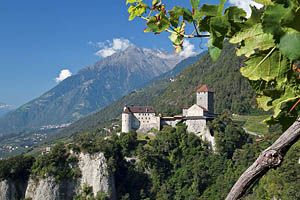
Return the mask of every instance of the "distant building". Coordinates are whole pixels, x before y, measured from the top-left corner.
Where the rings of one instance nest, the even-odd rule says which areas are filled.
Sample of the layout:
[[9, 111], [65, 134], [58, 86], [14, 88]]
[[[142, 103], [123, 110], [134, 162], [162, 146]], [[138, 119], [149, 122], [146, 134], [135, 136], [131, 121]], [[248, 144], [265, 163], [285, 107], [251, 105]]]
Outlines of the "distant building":
[[125, 105], [122, 115], [122, 132], [128, 133], [132, 128], [138, 132], [143, 132], [145, 133], [149, 131], [153, 128], [159, 130], [165, 125], [169, 125], [173, 127], [179, 122], [184, 122], [187, 126], [187, 131], [195, 133], [197, 135], [202, 137], [202, 139], [208, 141], [211, 145], [214, 150], [215, 148], [215, 144], [214, 139], [211, 135], [208, 127], [207, 126], [207, 122], [212, 120], [217, 117], [214, 113], [214, 92], [204, 85], [196, 91], [196, 103], [190, 107], [184, 106], [182, 111], [182, 115], [177, 115], [172, 117], [168, 117], [156, 116], [153, 107], [147, 106], [129, 106]]

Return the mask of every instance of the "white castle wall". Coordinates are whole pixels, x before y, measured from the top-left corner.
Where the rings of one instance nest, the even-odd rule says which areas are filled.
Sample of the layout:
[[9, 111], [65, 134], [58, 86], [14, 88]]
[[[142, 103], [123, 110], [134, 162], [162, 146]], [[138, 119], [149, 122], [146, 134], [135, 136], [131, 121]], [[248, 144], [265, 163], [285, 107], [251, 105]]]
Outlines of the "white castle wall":
[[198, 106], [199, 105], [194, 104], [194, 105], [190, 107], [187, 111], [187, 115], [185, 116], [203, 116], [204, 114], [204, 113], [203, 109]]
[[130, 131], [131, 127], [131, 122], [132, 124], [131, 119], [131, 114], [123, 113], [122, 114], [122, 129], [121, 131], [125, 133], [128, 133]]

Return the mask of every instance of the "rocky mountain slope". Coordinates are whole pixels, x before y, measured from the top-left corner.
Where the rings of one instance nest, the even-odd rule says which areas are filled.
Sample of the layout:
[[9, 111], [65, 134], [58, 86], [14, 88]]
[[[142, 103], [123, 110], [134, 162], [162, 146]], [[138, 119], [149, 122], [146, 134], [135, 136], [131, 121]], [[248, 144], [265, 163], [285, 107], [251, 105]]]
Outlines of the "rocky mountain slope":
[[113, 54], [90, 66], [83, 69], [76, 74], [64, 80], [55, 87], [38, 98], [22, 106], [14, 111], [9, 113], [0, 119], [0, 133], [11, 132], [28, 128], [37, 128], [41, 126], [73, 122], [88, 114], [106, 106], [112, 102], [134, 90], [142, 88], [154, 78], [170, 70], [183, 58], [173, 54], [164, 52], [158, 50], [142, 49], [135, 46], [130, 46], [125, 51]]

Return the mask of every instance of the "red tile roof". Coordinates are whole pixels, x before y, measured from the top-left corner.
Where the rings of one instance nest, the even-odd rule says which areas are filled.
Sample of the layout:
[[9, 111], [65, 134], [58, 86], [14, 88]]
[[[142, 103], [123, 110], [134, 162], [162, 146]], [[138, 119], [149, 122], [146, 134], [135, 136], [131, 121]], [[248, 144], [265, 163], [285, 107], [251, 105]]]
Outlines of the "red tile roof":
[[214, 92], [210, 89], [205, 85], [202, 86], [202, 87], [197, 90], [197, 92]]
[[154, 107], [148, 106], [129, 106], [122, 112], [125, 113], [129, 114], [132, 113], [155, 113], [154, 109], [152, 108]]

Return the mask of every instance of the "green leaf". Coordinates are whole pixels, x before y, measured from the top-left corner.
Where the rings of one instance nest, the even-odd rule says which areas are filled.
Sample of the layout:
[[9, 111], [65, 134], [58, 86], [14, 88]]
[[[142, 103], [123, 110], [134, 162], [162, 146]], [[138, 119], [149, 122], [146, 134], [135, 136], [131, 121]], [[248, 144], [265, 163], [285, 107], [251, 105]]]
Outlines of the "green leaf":
[[221, 0], [219, 1], [218, 10], [218, 15], [221, 16], [222, 16], [225, 3], [226, 3], [226, 0]]
[[251, 11], [251, 15], [250, 17], [245, 23], [246, 26], [252, 26], [258, 23], [261, 23], [262, 11], [257, 9], [255, 6], [251, 6], [250, 4]]
[[268, 6], [264, 13], [262, 20], [263, 29], [266, 33], [270, 33], [274, 35], [274, 39], [278, 40], [284, 33], [282, 29], [281, 22], [281, 21], [284, 16], [288, 11], [288, 8], [285, 8], [284, 5], [280, 4], [277, 4], [273, 6]]
[[220, 8], [216, 5], [203, 4], [203, 5], [200, 10], [200, 12], [202, 12], [204, 16], [209, 16], [213, 17], [218, 15], [218, 8]]
[[[289, 70], [290, 70], [290, 66], [287, 61], [281, 56], [279, 51], [275, 51], [270, 55], [259, 55], [251, 56], [250, 59], [245, 62], [247, 66], [240, 69], [242, 75], [250, 80], [263, 80], [268, 82], [269, 81], [274, 80], [278, 77], [286, 77]], [[285, 79], [281, 79], [282, 82]]]
[[223, 45], [223, 42], [226, 35], [229, 29], [230, 25], [226, 17], [224, 16], [219, 16], [211, 18], [210, 23], [210, 28], [212, 36], [212, 45], [221, 49], [222, 49]]
[[153, 0], [152, 3], [152, 7], [154, 7], [158, 4], [158, 0]]
[[211, 59], [215, 62], [217, 61], [220, 56], [221, 53], [221, 49], [215, 46], [213, 46], [212, 42], [212, 38], [210, 37], [208, 41], [208, 48]]
[[291, 60], [293, 60], [300, 59], [300, 33], [287, 33], [289, 34], [285, 34], [280, 40], [279, 48], [282, 54]]
[[147, 25], [149, 29], [146, 29], [147, 32], [151, 31], [157, 34], [165, 30], [170, 26], [170, 22], [168, 18], [167, 18], [163, 12], [160, 13], [154, 16], [150, 17], [150, 18], [147, 23]]
[[183, 19], [187, 21], [189, 23], [191, 23], [193, 20], [192, 12], [188, 9], [186, 8], [182, 8], [183, 12]]
[[228, 16], [228, 20], [236, 23], [239, 22], [243, 22], [247, 14], [246, 13], [244, 10], [235, 6], [231, 6], [227, 8], [226, 7], [225, 14], [226, 15]]
[[267, 96], [261, 96], [257, 98], [257, 103], [259, 107], [266, 111], [270, 110], [272, 107], [272, 98]]
[[241, 28], [245, 26], [243, 24], [246, 19], [246, 12], [242, 9], [235, 6], [231, 6], [226, 9], [225, 12], [224, 16], [227, 16], [227, 19], [230, 24], [228, 34], [229, 36], [233, 36], [236, 32], [240, 31]]
[[254, 54], [256, 49], [262, 50], [266, 50], [271, 48], [275, 46], [275, 42], [272, 35], [263, 32], [262, 26], [261, 24], [257, 24], [253, 26], [251, 26], [251, 27], [239, 32], [233, 37], [230, 40], [231, 43], [239, 43], [243, 42], [243, 43], [237, 50], [237, 55], [240, 56], [244, 54], [246, 57], [250, 57], [253, 53]]
[[190, 0], [190, 2], [192, 6], [193, 14], [197, 13], [195, 12], [198, 11], [200, 3], [200, 0]]
[[168, 11], [168, 12], [170, 16], [170, 22], [172, 26], [177, 28], [179, 24], [179, 20], [180, 16], [183, 16], [183, 11], [181, 7], [173, 7], [171, 11]]
[[[183, 42], [183, 38], [180, 34], [174, 33], [172, 33], [169, 37], [169, 38], [172, 42], [176, 53], [180, 53], [181, 52], [183, 47], [182, 46]], [[179, 28], [175, 31], [179, 31], [180, 28]]]
[[286, 91], [282, 97], [278, 99], [274, 100], [272, 104], [274, 108], [274, 112], [273, 116], [274, 118], [279, 117], [277, 116], [281, 113], [282, 109], [282, 105], [290, 101], [293, 101], [300, 98], [300, 95], [297, 95], [295, 94], [293, 89], [291, 88], [287, 88]]
[[273, 5], [275, 4], [271, 1], [273, 0], [253, 0], [257, 3], [262, 4], [266, 6], [269, 5]]
[[127, 0], [126, 3], [126, 5], [130, 3], [134, 3], [138, 1], [136, 0]]
[[134, 19], [135, 17], [139, 17], [143, 14], [146, 13], [146, 8], [150, 8], [147, 5], [142, 2], [138, 3], [140, 4], [135, 5], [131, 5], [128, 9], [128, 13], [130, 14], [129, 19], [130, 21]]

